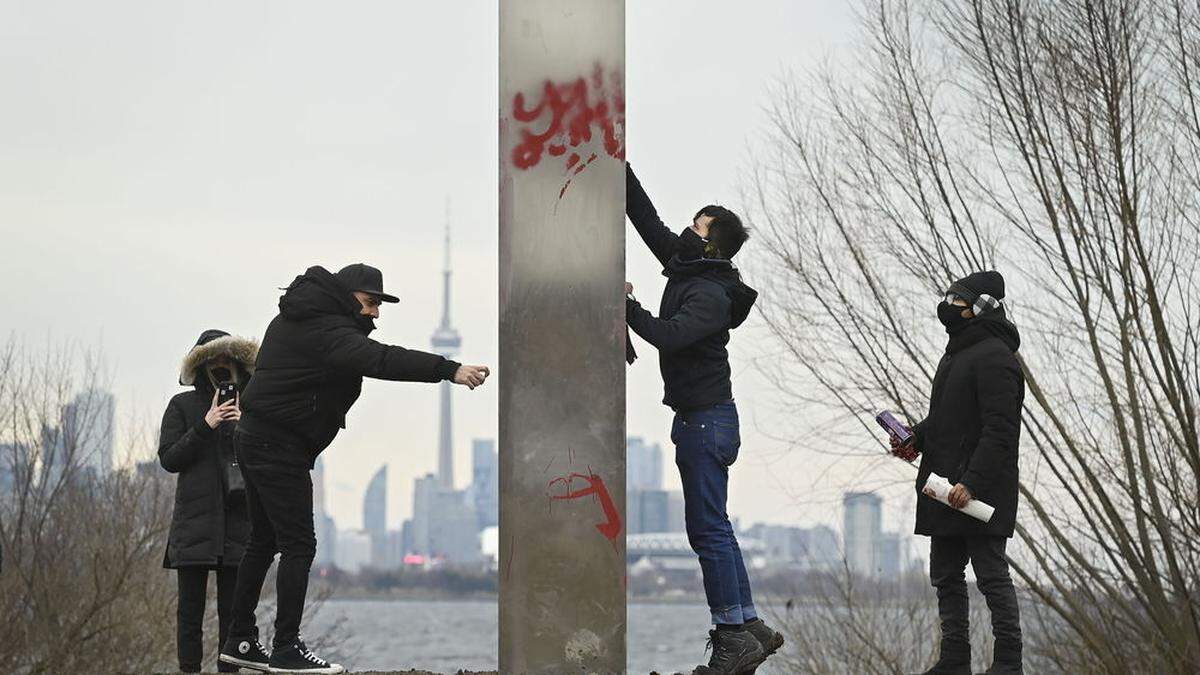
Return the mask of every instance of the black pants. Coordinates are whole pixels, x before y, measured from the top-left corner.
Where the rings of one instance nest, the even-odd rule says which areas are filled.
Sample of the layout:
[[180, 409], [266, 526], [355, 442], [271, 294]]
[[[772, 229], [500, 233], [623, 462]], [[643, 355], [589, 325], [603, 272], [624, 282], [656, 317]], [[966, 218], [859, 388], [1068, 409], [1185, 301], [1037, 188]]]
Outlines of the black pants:
[[1007, 538], [995, 536], [959, 537], [933, 537], [931, 542], [930, 567], [931, 581], [937, 592], [942, 633], [942, 655], [947, 656], [970, 656], [968, 592], [964, 573], [969, 559], [976, 575], [978, 588], [984, 596], [990, 611], [995, 645], [995, 661], [1020, 663], [1022, 643], [1018, 602], [1005, 554]]
[[266, 438], [238, 431], [235, 436], [235, 447], [245, 481], [248, 514], [251, 525], [250, 539], [238, 571], [230, 635], [238, 639], [257, 635], [255, 613], [264, 581], [276, 553], [280, 554], [277, 582], [277, 613], [273, 643], [274, 649], [289, 646], [298, 638], [310, 571], [316, 545], [314, 529], [312, 484], [307, 459], [294, 448], [280, 444]]
[[[177, 569], [178, 591], [177, 620], [177, 650], [179, 666], [182, 672], [200, 672], [203, 659], [203, 626], [206, 604], [209, 569], [200, 567]], [[227, 635], [231, 617], [231, 610], [237, 573], [235, 568], [218, 568], [216, 572], [219, 637], [219, 645], [223, 645]], [[220, 662], [219, 672], [237, 672], [236, 668]]]

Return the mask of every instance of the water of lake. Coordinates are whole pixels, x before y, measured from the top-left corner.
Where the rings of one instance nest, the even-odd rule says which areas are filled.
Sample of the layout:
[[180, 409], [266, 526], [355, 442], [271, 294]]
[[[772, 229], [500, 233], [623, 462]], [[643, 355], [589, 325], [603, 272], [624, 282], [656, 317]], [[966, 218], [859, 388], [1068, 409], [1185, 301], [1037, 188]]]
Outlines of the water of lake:
[[[340, 620], [348, 637], [338, 653], [321, 653], [353, 670], [386, 670], [423, 669], [441, 673], [455, 673], [458, 669], [491, 670], [497, 666], [497, 607], [495, 602], [474, 601], [344, 600], [328, 600], [318, 614], [306, 623], [306, 632], [313, 635], [321, 633]], [[661, 673], [687, 672], [707, 659], [704, 650], [708, 627], [708, 609], [702, 605], [636, 603], [628, 606], [628, 672], [645, 674], [655, 670]], [[771, 669], [769, 663], [757, 670], [760, 675], [778, 675], [780, 671]]]

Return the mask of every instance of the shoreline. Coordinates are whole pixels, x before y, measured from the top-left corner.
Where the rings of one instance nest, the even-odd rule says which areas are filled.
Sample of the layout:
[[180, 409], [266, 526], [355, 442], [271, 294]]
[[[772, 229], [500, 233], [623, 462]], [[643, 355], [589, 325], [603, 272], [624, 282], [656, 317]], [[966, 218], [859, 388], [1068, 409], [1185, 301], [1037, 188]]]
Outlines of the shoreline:
[[[499, 599], [498, 594], [463, 595], [465, 596], [417, 593], [351, 593], [334, 593], [322, 599], [322, 602], [337, 601], [431, 602], [496, 603]], [[627, 599], [628, 605], [681, 605], [704, 604], [706, 599], [701, 595], [682, 597], [669, 596], [665, 597], [640, 597]]]

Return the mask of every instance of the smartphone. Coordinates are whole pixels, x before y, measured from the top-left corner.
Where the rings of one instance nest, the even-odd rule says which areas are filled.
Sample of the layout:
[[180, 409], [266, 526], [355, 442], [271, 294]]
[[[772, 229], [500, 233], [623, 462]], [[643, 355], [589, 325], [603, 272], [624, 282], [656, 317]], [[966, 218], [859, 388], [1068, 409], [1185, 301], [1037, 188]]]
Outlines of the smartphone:
[[235, 383], [223, 383], [218, 386], [218, 404], [222, 404], [235, 399], [237, 395]]

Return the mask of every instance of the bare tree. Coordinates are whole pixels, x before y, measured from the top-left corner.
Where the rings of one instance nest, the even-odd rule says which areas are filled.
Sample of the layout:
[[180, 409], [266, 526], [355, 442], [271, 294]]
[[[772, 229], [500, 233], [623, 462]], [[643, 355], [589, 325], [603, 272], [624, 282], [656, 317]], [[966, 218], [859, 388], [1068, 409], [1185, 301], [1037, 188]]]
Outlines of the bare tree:
[[1200, 7], [1177, 0], [872, 0], [860, 4], [863, 39], [854, 68], [828, 67], [805, 82], [784, 81], [776, 95], [767, 152], [760, 155], [753, 187], [754, 221], [772, 257], [763, 313], [770, 328], [805, 377], [785, 392], [821, 423], [806, 431], [835, 448], [879, 446], [869, 413], [890, 405], [914, 421], [924, 416], [932, 375], [945, 340], [932, 310], [950, 281], [971, 271], [999, 267], [1009, 280], [1010, 309], [1025, 338], [1020, 355], [1027, 379], [1016, 572], [1037, 604], [1026, 616], [1028, 648], [1064, 672], [1192, 672], [1200, 669], [1200, 449], [1196, 398], [1200, 392], [1197, 246], [1200, 242], [1200, 105]]
[[39, 355], [14, 340], [0, 346], [0, 530], [5, 565], [0, 575], [0, 669], [20, 673], [143, 670], [168, 664], [173, 653], [173, 615], [174, 585], [161, 569], [166, 529], [171, 516], [169, 484], [143, 471], [110, 471], [104, 464], [111, 456], [94, 457], [111, 441], [113, 420], [111, 400], [103, 391], [98, 358], [70, 347], [54, 347]]
[[[174, 484], [155, 459], [156, 434], [131, 434], [129, 455], [147, 460], [126, 468], [112, 468], [112, 458], [102, 450], [115, 445], [113, 404], [97, 354], [66, 345], [35, 351], [16, 338], [0, 345], [0, 552], [0, 671], [20, 673], [141, 672], [170, 670], [175, 661], [177, 588], [174, 575], [162, 566], [172, 511]], [[211, 584], [205, 623], [207, 666], [215, 667], [217, 626], [215, 584]], [[315, 647], [336, 648], [346, 634], [344, 624], [335, 620], [332, 629], [309, 640]], [[274, 581], [268, 578], [259, 612], [261, 618], [274, 615]], [[324, 587], [313, 594], [305, 613], [311, 620], [332, 591]], [[267, 624], [263, 639], [269, 642], [271, 630]]]

